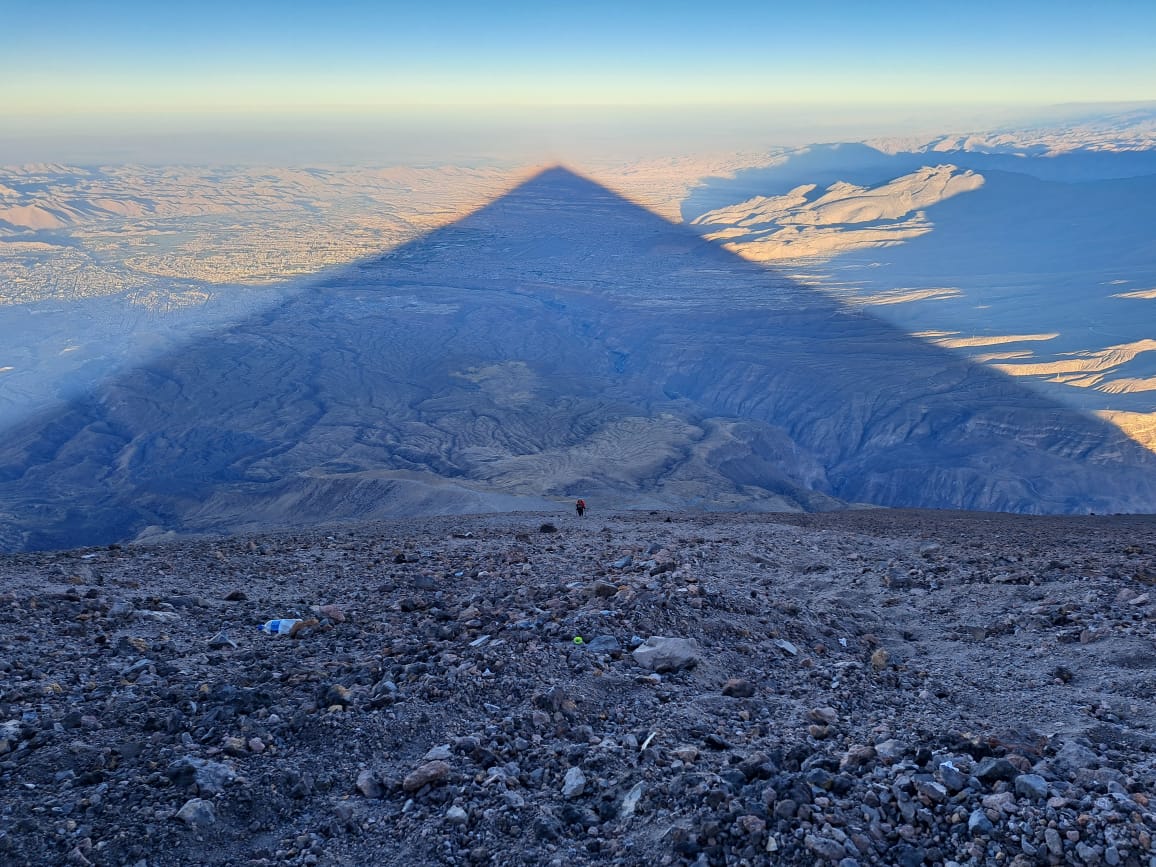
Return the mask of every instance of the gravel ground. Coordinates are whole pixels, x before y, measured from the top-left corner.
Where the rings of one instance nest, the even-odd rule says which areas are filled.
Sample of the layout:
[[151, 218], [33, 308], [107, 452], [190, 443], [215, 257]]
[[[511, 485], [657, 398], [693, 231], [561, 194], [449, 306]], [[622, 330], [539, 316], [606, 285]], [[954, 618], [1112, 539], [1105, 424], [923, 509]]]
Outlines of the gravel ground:
[[[871, 510], [820, 515], [525, 514], [438, 518], [283, 534], [0, 557], [0, 862], [7, 864], [789, 864], [1153, 864], [1156, 629], [1156, 517], [1027, 518], [1001, 515]], [[303, 619], [292, 635], [263, 635], [256, 626], [279, 616]]]

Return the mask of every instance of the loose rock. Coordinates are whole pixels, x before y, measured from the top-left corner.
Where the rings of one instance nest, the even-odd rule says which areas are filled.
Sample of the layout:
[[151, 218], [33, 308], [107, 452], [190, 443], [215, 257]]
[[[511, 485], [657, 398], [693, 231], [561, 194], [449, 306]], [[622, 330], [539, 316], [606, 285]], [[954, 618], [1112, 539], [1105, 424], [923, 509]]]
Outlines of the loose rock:
[[564, 779], [562, 789], [562, 794], [564, 798], [570, 799], [578, 797], [584, 793], [587, 781], [585, 776], [581, 769], [577, 767], [572, 767], [567, 770]]
[[414, 770], [403, 779], [403, 789], [408, 792], [415, 792], [428, 785], [435, 785], [445, 781], [451, 773], [451, 767], [445, 761], [435, 760], [424, 764]]
[[675, 672], [696, 666], [701, 658], [701, 650], [697, 641], [693, 639], [673, 638], [652, 636], [641, 646], [632, 652], [633, 657], [638, 664], [645, 668], [660, 673]]
[[722, 692], [724, 696], [739, 698], [748, 698], [754, 696], [756, 691], [755, 685], [748, 680], [737, 678], [731, 678], [723, 685]]
[[198, 798], [194, 798], [186, 802], [175, 814], [175, 818], [186, 823], [187, 825], [197, 827], [206, 827], [216, 823], [215, 811], [211, 802]]

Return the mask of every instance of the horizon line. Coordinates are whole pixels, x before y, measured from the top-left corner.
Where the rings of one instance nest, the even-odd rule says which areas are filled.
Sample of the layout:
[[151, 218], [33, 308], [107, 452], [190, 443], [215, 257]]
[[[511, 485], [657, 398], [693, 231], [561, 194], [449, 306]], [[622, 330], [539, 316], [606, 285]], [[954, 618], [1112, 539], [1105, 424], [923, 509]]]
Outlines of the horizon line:
[[482, 114], [495, 109], [519, 112], [545, 110], [557, 112], [618, 111], [644, 110], [662, 112], [690, 108], [726, 111], [747, 108], [764, 108], [788, 110], [844, 108], [862, 111], [884, 108], [897, 109], [926, 108], [1061, 109], [1103, 107], [1132, 108], [1156, 107], [1156, 95], [1142, 99], [1075, 100], [1060, 102], [1025, 99], [929, 99], [864, 101], [821, 98], [789, 100], [735, 99], [731, 100], [639, 101], [569, 101], [423, 102], [306, 103], [297, 105], [225, 104], [185, 107], [117, 107], [95, 104], [54, 108], [21, 109], [6, 113], [8, 120], [85, 118], [96, 115], [122, 117], [207, 117], [257, 114], [262, 117], [285, 117], [312, 116], [318, 113], [356, 115], [377, 112], [423, 115], [452, 111], [467, 114]]

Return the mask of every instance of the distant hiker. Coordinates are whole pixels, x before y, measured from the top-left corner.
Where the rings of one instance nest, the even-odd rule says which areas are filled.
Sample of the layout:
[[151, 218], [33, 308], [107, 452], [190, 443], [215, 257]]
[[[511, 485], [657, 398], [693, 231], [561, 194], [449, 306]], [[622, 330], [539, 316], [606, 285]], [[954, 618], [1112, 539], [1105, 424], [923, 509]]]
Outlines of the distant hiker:
[[581, 518], [583, 516], [586, 509], [586, 502], [582, 499], [578, 499], [575, 506], [577, 514]]

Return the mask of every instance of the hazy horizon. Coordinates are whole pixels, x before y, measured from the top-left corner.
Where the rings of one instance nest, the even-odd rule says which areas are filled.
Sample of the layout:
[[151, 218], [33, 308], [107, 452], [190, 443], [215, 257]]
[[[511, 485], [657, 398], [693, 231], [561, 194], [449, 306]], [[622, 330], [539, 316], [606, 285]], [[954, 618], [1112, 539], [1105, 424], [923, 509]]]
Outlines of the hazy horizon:
[[1110, 110], [1156, 109], [1155, 101], [1104, 104], [949, 106], [848, 105], [830, 106], [637, 106], [504, 108], [452, 107], [407, 108], [377, 113], [331, 110], [310, 113], [117, 114], [58, 117], [12, 117], [0, 135], [0, 165], [54, 162], [84, 165], [97, 163], [275, 165], [429, 164], [494, 165], [566, 163], [573, 160], [671, 157], [694, 153], [764, 152], [776, 148], [884, 137], [960, 134], [1057, 122]]
[[193, 7], [160, 8], [135, 0], [96, 5], [68, 0], [6, 9], [7, 43], [0, 59], [0, 163], [75, 162], [219, 163], [564, 161], [569, 155], [632, 158], [699, 151], [742, 151], [880, 136], [969, 131], [1064, 117], [1108, 104], [1156, 102], [1156, 64], [1151, 63], [1150, 34], [1156, 31], [1156, 7], [1111, 0], [1091, 10], [1072, 2], [974, 3], [964, 7], [903, 1], [867, 6], [839, 0], [805, 7], [737, 0], [722, 11], [694, 4], [641, 2], [625, 7], [596, 0], [579, 8], [508, 2], [479, 5], [448, 0], [427, 8], [349, 0], [284, 8], [267, 0], [237, 4], [208, 0]]

